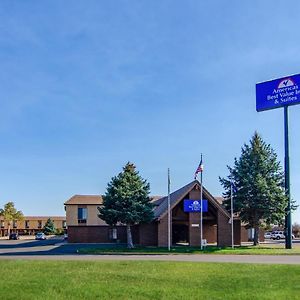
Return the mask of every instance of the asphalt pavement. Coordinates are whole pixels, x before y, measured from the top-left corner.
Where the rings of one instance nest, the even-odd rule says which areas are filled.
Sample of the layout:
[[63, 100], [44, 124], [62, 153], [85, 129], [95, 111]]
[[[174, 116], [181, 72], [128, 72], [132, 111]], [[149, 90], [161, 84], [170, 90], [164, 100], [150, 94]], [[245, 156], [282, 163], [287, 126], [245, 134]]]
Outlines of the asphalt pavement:
[[[142, 260], [165, 261], [205, 262], [217, 262], [240, 263], [279, 264], [300, 264], [300, 255], [235, 255], [199, 254], [178, 254], [168, 255], [164, 254], [154, 255], [135, 255], [131, 254], [117, 255], [113, 254], [103, 255], [90, 255], [78, 254], [77, 251], [80, 248], [93, 247], [106, 247], [115, 245], [93, 244], [69, 244], [61, 238], [53, 237], [43, 241], [29, 240], [19, 240], [15, 241], [5, 240], [0, 240], [0, 259], [13, 260], [19, 259], [34, 260], [82, 260], [86, 261], [95, 260]], [[300, 246], [299, 240], [293, 244], [298, 247]], [[284, 241], [274, 241], [274, 243], [280, 244], [284, 243]]]
[[79, 244], [71, 244], [66, 241], [61, 237], [54, 237], [56, 236], [43, 240], [26, 239], [14, 240], [0, 240], [0, 257], [9, 255], [10, 256], [15, 256], [24, 255], [28, 256], [45, 255], [58, 255], [74, 254], [78, 255], [78, 249], [94, 247], [114, 247], [115, 244]]

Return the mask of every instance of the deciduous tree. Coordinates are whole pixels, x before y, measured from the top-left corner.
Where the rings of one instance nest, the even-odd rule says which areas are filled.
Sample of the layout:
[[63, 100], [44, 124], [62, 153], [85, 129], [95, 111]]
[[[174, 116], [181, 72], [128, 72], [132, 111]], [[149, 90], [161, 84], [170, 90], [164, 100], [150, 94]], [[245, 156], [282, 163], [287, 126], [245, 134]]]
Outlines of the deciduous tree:
[[8, 223], [8, 236], [10, 235], [11, 227], [12, 222], [22, 220], [23, 216], [23, 215], [22, 211], [18, 211], [15, 207], [13, 202], [9, 202], [5, 204], [3, 209], [0, 209], [0, 216], [2, 216], [4, 221]]
[[300, 235], [300, 224], [298, 223], [294, 223], [292, 227], [292, 231], [295, 236], [295, 237], [299, 237]]

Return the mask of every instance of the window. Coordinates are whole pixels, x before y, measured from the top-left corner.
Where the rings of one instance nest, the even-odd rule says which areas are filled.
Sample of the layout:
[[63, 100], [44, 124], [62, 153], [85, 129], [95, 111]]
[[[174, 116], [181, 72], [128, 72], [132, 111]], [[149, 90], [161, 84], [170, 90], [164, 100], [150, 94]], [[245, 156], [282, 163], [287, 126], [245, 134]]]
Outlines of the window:
[[85, 207], [78, 207], [78, 223], [79, 223], [83, 224], [87, 222], [87, 208]]
[[42, 227], [42, 221], [40, 220], [38, 220], [38, 229], [41, 229]]
[[110, 229], [109, 230], [109, 239], [112, 240], [116, 240], [117, 238], [117, 228], [112, 228]]
[[28, 229], [29, 227], [29, 221], [27, 219], [25, 222], [25, 228]]
[[62, 222], [62, 228], [66, 228], [67, 226], [66, 225], [66, 221], [64, 219]]
[[13, 228], [17, 228], [17, 221], [14, 220], [13, 223]]
[[4, 220], [1, 220], [1, 228], [4, 228]]

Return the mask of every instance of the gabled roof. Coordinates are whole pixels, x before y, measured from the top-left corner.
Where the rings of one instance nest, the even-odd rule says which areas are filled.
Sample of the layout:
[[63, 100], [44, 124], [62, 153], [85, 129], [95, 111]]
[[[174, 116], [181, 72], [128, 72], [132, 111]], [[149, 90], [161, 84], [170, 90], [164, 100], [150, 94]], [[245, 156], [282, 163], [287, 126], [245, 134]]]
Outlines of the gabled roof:
[[[170, 205], [171, 209], [175, 206], [182, 200], [183, 200], [185, 196], [197, 186], [200, 188], [201, 186], [198, 180], [194, 180], [194, 181], [188, 184], [174, 192], [170, 194]], [[168, 207], [168, 197], [164, 197], [156, 201], [160, 203], [154, 208], [154, 215], [156, 219], [160, 220], [167, 213]], [[203, 198], [207, 199], [214, 206], [230, 219], [229, 213], [226, 210], [208, 191], [203, 187]]]
[[[103, 196], [101, 195], [74, 195], [68, 200], [63, 204], [68, 205], [101, 205], [103, 202]], [[150, 201], [156, 205], [157, 205], [162, 198], [162, 196], [150, 196]]]
[[100, 205], [103, 203], [103, 199], [101, 195], [75, 195], [63, 204], [68, 205]]
[[[190, 183], [181, 188], [174, 192], [170, 194], [170, 204], [171, 208], [175, 206], [177, 203], [178, 202], [183, 199], [184, 196], [192, 190], [195, 185], [195, 183], [198, 181], [194, 181]], [[160, 219], [166, 212], [167, 214], [168, 206], [168, 198], [167, 196], [157, 200], [159, 201], [159, 205], [158, 206], [154, 208], [154, 217]]]
[[150, 198], [150, 203], [151, 201], [154, 205], [158, 205], [158, 204], [160, 201], [164, 196], [159, 196], [155, 195], [157, 196], [149, 196]]
[[224, 198], [225, 197], [219, 196], [214, 196], [215, 199], [221, 204], [223, 204]]

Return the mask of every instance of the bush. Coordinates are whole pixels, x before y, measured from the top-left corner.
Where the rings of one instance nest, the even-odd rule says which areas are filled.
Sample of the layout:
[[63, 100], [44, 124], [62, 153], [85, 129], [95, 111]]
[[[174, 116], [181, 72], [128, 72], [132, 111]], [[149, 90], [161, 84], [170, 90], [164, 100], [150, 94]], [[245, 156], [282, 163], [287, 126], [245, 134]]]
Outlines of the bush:
[[56, 235], [64, 235], [64, 229], [58, 228], [57, 227], [55, 234]]

